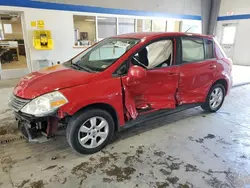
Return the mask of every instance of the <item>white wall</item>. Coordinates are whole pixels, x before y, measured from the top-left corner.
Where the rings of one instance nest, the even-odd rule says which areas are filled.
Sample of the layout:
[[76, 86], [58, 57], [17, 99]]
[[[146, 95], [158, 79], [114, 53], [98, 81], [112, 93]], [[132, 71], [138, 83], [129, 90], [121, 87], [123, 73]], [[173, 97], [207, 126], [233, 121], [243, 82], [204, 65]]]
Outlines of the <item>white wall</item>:
[[[233, 54], [233, 60], [234, 64], [243, 65], [249, 65], [250, 67], [250, 52], [249, 54], [250, 48], [250, 37], [247, 37], [250, 32], [250, 19], [239, 19], [237, 20], [232, 20], [218, 21], [217, 24], [216, 35], [219, 41], [221, 40], [222, 30], [222, 26], [225, 24], [236, 23], [237, 25], [235, 40], [235, 44]], [[228, 13], [232, 13], [235, 15], [249, 14], [250, 12], [250, 1], [248, 0], [222, 0], [221, 3], [220, 9], [219, 16], [227, 16]]]
[[244, 14], [249, 14], [250, 12], [250, 1], [248, 0], [221, 0], [221, 4], [220, 9], [219, 16], [226, 16], [228, 12], [234, 12], [235, 15]]

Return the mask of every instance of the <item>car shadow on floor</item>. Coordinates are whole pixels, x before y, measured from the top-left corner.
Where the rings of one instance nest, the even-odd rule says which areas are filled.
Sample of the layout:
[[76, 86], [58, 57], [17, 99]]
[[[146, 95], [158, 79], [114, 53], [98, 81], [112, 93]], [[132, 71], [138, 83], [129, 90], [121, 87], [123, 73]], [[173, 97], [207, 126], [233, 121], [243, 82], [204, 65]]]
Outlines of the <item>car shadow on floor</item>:
[[[151, 131], [158, 128], [166, 126], [168, 126], [173, 123], [183, 120], [187, 120], [187, 119], [199, 116], [204, 116], [208, 115], [204, 112], [198, 107], [187, 110], [183, 111], [173, 114], [162, 117], [144, 122], [144, 123], [137, 124], [136, 126], [129, 128], [121, 132], [115, 134], [111, 144], [113, 145], [114, 144], [119, 141], [131, 138], [131, 137], [136, 136], [145, 132]], [[56, 136], [56, 137], [47, 142], [38, 144], [36, 143], [27, 143], [23, 142], [23, 140], [18, 143], [9, 143], [12, 144], [20, 145], [20, 149], [24, 147], [29, 149], [37, 158], [41, 158], [43, 156], [47, 155], [52, 156], [50, 155], [62, 156], [73, 157], [73, 158], [77, 157], [81, 157], [82, 155], [77, 153], [72, 149], [70, 147], [67, 142], [65, 134], [65, 130], [61, 130]], [[109, 150], [109, 146], [105, 149]]]
[[173, 123], [190, 118], [197, 116], [201, 116], [205, 117], [208, 113], [204, 112], [200, 107], [195, 107], [197, 108], [194, 108], [186, 110], [179, 112], [155, 119], [143, 122], [143, 123], [138, 124], [135, 126], [124, 130], [115, 134], [113, 139], [112, 143], [115, 143], [121, 140], [127, 139], [134, 136], [141, 134], [148, 131], [153, 131], [151, 130], [156, 129], [164, 126], [168, 126]]

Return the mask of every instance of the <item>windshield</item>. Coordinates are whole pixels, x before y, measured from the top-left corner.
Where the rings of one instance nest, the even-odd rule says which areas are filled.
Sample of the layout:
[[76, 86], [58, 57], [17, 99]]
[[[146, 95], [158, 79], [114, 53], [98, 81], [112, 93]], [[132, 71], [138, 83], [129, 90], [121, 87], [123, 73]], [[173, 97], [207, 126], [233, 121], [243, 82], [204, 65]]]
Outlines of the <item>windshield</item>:
[[110, 66], [126, 52], [131, 48], [136, 45], [139, 41], [139, 39], [134, 39], [110, 38], [104, 40], [97, 44], [89, 48], [71, 60], [72, 64], [72, 67], [75, 67], [79, 69], [82, 69], [89, 72], [99, 72], [104, 70]]

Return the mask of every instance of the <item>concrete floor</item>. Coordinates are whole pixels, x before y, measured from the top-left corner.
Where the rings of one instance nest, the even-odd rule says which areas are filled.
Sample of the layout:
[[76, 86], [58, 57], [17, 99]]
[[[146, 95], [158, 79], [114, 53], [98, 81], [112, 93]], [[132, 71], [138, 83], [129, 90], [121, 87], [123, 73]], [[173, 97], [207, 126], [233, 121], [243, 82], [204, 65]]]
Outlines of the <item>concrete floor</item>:
[[236, 85], [240, 85], [248, 83], [250, 83], [250, 66], [246, 66], [234, 65], [232, 71], [233, 69], [232, 73], [233, 77], [233, 84]]
[[200, 188], [213, 187], [217, 188], [240, 187], [250, 187], [250, 94], [250, 85], [234, 88], [229, 95], [220, 111], [214, 114], [206, 114], [199, 108], [195, 108], [142, 124], [139, 126], [118, 134], [112, 143], [101, 152], [91, 155], [80, 155], [76, 153], [68, 146], [63, 132], [54, 140], [41, 144], [32, 144], [19, 137], [19, 133], [14, 129], [15, 125], [11, 111], [7, 108], [8, 98], [13, 88], [0, 89], [0, 152], [0, 187], [7, 188], [25, 188], [29, 187], [34, 188], [80, 187], [85, 188], [106, 187], [110, 188], [127, 187], [131, 188], [135, 187], [152, 188], [175, 187], [182, 188], [195, 187]]

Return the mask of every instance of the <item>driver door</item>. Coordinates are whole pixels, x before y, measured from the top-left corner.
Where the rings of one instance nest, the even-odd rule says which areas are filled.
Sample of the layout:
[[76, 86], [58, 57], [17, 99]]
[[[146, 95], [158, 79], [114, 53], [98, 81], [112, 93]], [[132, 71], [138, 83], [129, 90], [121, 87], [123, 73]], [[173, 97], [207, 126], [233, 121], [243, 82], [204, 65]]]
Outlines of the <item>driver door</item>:
[[[124, 96], [126, 111], [127, 109], [127, 117], [135, 120], [138, 115], [162, 109], [172, 109], [176, 107], [176, 100], [175, 96], [177, 91], [178, 86], [179, 74], [179, 66], [175, 66], [175, 50], [174, 49], [175, 45], [175, 39], [164, 39], [153, 42], [144, 47], [141, 51], [144, 51], [144, 54], [139, 52], [133, 55], [129, 60], [129, 64], [130, 69], [127, 71], [131, 71], [131, 67], [136, 66], [140, 66], [146, 69], [146, 73], [144, 77], [139, 79], [129, 78], [130, 74], [129, 73], [121, 78], [125, 97]], [[147, 61], [142, 63], [142, 60]], [[141, 55], [144, 57], [137, 57]], [[133, 80], [129, 82], [128, 80]]]

